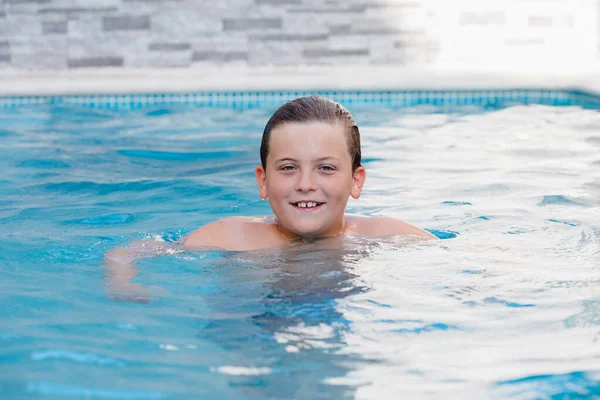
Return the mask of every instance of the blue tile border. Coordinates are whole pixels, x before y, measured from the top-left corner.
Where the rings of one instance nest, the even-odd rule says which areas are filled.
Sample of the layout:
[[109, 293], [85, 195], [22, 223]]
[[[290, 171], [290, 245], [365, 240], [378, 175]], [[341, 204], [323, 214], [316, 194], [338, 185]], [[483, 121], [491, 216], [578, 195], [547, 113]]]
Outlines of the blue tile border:
[[315, 94], [319, 94], [346, 105], [359, 106], [368, 106], [407, 107], [422, 105], [431, 105], [441, 107], [470, 106], [499, 107], [520, 104], [540, 104], [558, 106], [577, 106], [600, 109], [600, 97], [588, 93], [577, 91], [542, 89], [501, 89], [497, 90], [418, 90], [396, 91], [246, 91], [232, 92], [218, 91], [191, 93], [125, 94], [111, 95], [24, 96], [0, 97], [0, 108], [9, 108], [27, 105], [80, 105], [95, 108], [134, 109], [157, 105], [173, 105], [178, 104], [211, 107], [242, 109], [276, 107], [295, 98]]

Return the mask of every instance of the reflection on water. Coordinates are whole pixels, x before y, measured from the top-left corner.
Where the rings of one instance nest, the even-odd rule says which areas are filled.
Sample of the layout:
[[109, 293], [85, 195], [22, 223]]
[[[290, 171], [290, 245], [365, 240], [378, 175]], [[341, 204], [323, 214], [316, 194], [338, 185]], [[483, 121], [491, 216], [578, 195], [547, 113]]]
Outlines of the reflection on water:
[[[352, 271], [358, 263], [368, 255], [375, 244], [355, 243], [349, 238], [335, 238], [269, 250], [232, 254], [217, 264], [225, 277], [219, 291], [206, 302], [213, 313], [232, 316], [232, 318], [211, 319], [197, 334], [197, 338], [209, 341], [232, 354], [228, 356], [233, 364], [215, 368], [218, 372], [227, 373], [229, 367], [244, 366], [243, 371], [253, 375], [230, 376], [229, 381], [244, 395], [314, 399], [319, 398], [352, 398], [354, 387], [347, 385], [327, 385], [325, 379], [344, 376], [349, 373], [356, 357], [338, 353], [345, 345], [342, 340], [342, 333], [349, 328], [348, 322], [336, 308], [337, 300], [363, 292], [366, 288]], [[242, 314], [247, 314], [246, 318], [238, 318]]]

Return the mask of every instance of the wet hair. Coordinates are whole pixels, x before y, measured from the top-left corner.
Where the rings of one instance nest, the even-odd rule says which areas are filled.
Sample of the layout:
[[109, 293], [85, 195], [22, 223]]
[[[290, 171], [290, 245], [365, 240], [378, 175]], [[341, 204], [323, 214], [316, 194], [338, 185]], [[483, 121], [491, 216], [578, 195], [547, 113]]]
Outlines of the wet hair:
[[352, 160], [352, 172], [361, 166], [361, 157], [360, 134], [354, 118], [347, 109], [338, 103], [318, 95], [312, 96], [298, 98], [287, 103], [280, 107], [270, 118], [265, 127], [262, 138], [260, 150], [260, 155], [262, 167], [266, 172], [267, 157], [269, 153], [269, 145], [272, 130], [287, 123], [297, 123], [320, 122], [332, 124], [340, 123], [344, 127], [346, 134], [346, 139], [348, 150]]

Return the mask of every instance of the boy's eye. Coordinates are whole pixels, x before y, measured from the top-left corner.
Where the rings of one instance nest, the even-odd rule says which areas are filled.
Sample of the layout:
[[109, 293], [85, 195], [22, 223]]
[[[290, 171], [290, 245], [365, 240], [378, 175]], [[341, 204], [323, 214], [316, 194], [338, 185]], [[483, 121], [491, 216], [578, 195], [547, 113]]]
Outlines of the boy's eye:
[[335, 168], [331, 166], [327, 165], [324, 165], [320, 167], [320, 169], [326, 172], [331, 172], [335, 171]]
[[294, 166], [290, 165], [285, 165], [280, 168], [280, 169], [284, 171], [292, 171], [296, 168]]

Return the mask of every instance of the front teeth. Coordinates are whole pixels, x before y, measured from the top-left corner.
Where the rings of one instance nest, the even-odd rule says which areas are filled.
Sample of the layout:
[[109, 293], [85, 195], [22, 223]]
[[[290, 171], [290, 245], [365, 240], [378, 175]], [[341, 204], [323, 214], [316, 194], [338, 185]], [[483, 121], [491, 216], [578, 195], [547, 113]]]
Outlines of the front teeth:
[[298, 204], [298, 207], [304, 208], [309, 207], [307, 208], [316, 207], [317, 203], [315, 202], [300, 202], [296, 204]]

